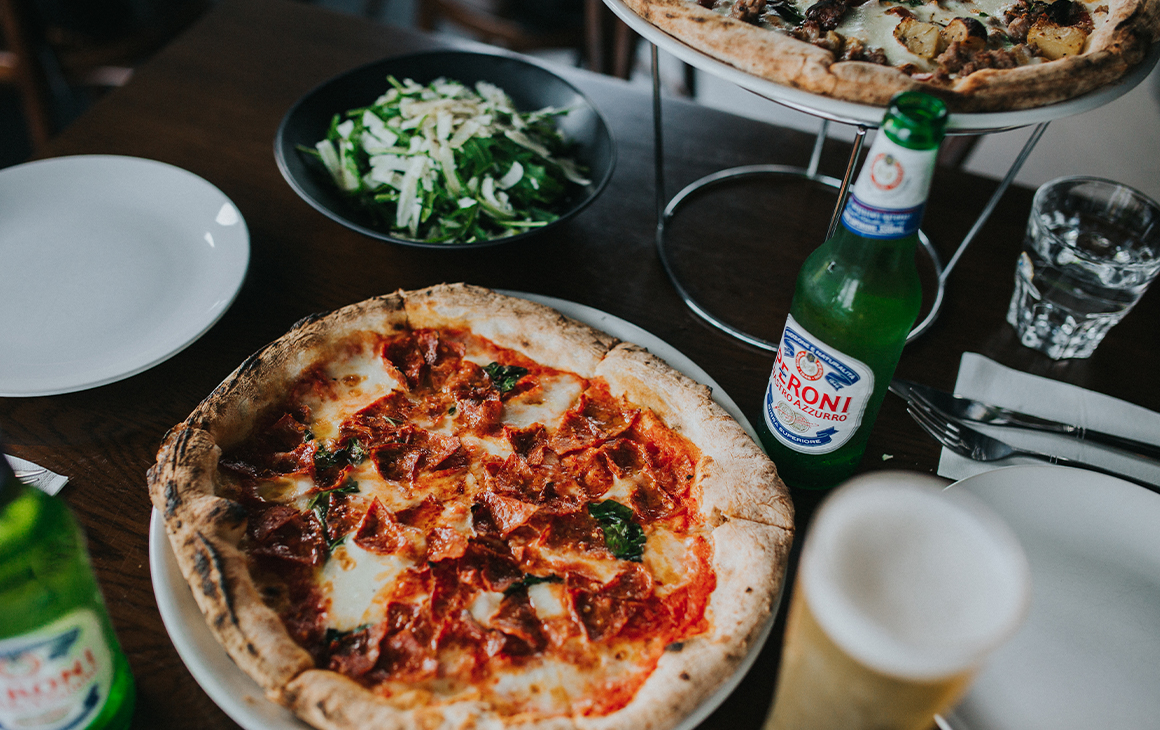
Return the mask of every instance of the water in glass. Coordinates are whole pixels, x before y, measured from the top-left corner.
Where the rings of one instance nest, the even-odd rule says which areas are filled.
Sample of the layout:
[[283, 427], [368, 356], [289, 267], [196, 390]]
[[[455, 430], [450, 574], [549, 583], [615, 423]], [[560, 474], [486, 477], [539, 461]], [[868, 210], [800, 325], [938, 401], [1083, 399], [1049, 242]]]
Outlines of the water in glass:
[[1067, 181], [1068, 191], [1040, 189], [1028, 224], [1024, 247], [1016, 266], [1015, 289], [1006, 317], [1019, 333], [1023, 345], [1039, 350], [1056, 359], [1089, 357], [1110, 329], [1130, 311], [1160, 270], [1160, 228], [1154, 203], [1125, 187], [1088, 178], [1082, 184], [1086, 186], [1114, 186], [1118, 192], [1076, 196], [1076, 180]]

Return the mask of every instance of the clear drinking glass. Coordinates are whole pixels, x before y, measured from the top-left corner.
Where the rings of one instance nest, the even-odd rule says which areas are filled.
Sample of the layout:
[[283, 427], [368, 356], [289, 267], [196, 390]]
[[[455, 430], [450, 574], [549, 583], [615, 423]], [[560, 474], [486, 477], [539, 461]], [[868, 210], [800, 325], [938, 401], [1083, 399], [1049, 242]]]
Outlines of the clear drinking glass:
[[1010, 529], [969, 494], [941, 491], [941, 482], [927, 476], [901, 472], [879, 472], [852, 480], [835, 491], [819, 510], [806, 539], [790, 606], [776, 697], [764, 730], [928, 730], [935, 715], [956, 704], [987, 655], [1013, 634], [1026, 613], [1030, 590], [1029, 570], [1022, 549]]
[[1014, 290], [1006, 320], [1015, 327], [1023, 344], [1056, 359], [1089, 357], [1107, 333], [1134, 306], [1160, 270], [1160, 206], [1140, 192], [1122, 184], [1091, 177], [1071, 177], [1054, 180], [1039, 188], [1034, 198], [1022, 252], [1016, 266]]

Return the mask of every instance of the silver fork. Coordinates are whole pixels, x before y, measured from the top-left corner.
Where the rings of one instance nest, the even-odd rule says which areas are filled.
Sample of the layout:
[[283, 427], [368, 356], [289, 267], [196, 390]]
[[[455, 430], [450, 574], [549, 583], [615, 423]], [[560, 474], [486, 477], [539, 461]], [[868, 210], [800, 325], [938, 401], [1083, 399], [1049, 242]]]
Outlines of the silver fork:
[[1000, 461], [1015, 456], [1029, 457], [1052, 464], [1081, 468], [1126, 480], [1160, 493], [1160, 486], [1094, 465], [1058, 456], [1013, 447], [1007, 443], [964, 425], [937, 409], [919, 395], [909, 402], [907, 411], [922, 428], [944, 446], [954, 452], [977, 461], [988, 462]]

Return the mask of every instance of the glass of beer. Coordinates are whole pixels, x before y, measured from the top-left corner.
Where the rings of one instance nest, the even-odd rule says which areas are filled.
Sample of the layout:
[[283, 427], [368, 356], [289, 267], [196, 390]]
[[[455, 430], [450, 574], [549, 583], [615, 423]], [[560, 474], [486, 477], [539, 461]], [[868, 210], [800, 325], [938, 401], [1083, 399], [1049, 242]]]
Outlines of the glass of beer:
[[1011, 530], [970, 494], [943, 491], [938, 479], [900, 472], [880, 472], [854, 479], [834, 492], [819, 509], [804, 545], [792, 599], [775, 700], [764, 730], [929, 730], [936, 715], [957, 703], [987, 655], [1015, 632], [1027, 610], [1030, 591], [1029, 568], [1021, 548]]

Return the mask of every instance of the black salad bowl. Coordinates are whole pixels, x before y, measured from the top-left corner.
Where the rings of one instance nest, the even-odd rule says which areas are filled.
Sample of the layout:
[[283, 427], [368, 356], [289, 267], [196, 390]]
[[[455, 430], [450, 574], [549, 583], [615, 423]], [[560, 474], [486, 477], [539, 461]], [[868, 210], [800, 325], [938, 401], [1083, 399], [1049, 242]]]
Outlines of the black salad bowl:
[[[297, 101], [284, 117], [275, 136], [275, 157], [282, 175], [297, 194], [310, 205], [338, 223], [367, 236], [405, 246], [448, 249], [496, 245], [543, 235], [579, 213], [601, 193], [613, 173], [616, 155], [615, 144], [603, 115], [577, 88], [545, 66], [520, 55], [499, 50], [488, 52], [451, 50], [424, 52], [383, 59], [344, 73], [319, 85]], [[471, 86], [482, 80], [503, 88], [519, 111], [533, 111], [549, 106], [570, 110], [555, 121], [567, 139], [575, 144], [575, 159], [587, 169], [586, 176], [592, 182], [564, 201], [559, 219], [548, 225], [508, 237], [469, 243], [432, 243], [399, 238], [348, 199], [335, 186], [320, 161], [312, 154], [301, 152], [300, 147], [310, 148], [326, 137], [333, 115], [371, 104], [390, 87], [387, 76], [428, 84], [441, 76]]]

